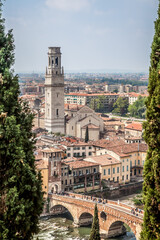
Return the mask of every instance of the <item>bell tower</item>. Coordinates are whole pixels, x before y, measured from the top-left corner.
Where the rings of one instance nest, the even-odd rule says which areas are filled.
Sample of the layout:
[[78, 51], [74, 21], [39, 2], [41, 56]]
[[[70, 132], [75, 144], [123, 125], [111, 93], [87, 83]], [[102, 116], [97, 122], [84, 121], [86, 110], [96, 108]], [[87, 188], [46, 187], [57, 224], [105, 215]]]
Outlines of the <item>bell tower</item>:
[[60, 47], [49, 47], [48, 56], [48, 67], [46, 68], [45, 83], [45, 128], [50, 132], [56, 133], [59, 132], [64, 135], [64, 75], [63, 66], [61, 69], [61, 54]]

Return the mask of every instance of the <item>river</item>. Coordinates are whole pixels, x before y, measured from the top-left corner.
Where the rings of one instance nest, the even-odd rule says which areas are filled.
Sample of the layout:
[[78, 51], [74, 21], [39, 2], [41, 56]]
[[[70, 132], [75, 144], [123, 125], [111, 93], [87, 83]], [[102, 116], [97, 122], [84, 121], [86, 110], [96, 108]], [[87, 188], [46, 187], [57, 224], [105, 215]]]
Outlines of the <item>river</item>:
[[[80, 227], [78, 228], [74, 227], [73, 223], [74, 222], [64, 217], [53, 217], [55, 218], [51, 218], [47, 219], [48, 218], [42, 219], [40, 221], [40, 226], [39, 224], [40, 230], [39, 234], [34, 237], [34, 240], [37, 240], [37, 236], [38, 238], [38, 240], [86, 240], [90, 239], [89, 238], [91, 228], [87, 227]], [[133, 233], [129, 232], [127, 232], [127, 233], [125, 236], [117, 238], [113, 238], [109, 240], [136, 240]]]

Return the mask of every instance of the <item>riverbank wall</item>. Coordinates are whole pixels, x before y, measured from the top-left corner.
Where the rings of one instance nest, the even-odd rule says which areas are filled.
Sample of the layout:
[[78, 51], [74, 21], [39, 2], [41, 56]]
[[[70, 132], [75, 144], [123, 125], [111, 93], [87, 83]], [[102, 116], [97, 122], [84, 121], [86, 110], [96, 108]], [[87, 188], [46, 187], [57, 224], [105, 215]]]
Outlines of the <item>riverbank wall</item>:
[[92, 192], [87, 193], [87, 195], [92, 195], [90, 196], [98, 197], [106, 199], [110, 199], [114, 200], [114, 199], [130, 195], [142, 191], [143, 180], [139, 182], [135, 182], [123, 185], [117, 186], [119, 187], [109, 188], [104, 188], [103, 190], [99, 190]]

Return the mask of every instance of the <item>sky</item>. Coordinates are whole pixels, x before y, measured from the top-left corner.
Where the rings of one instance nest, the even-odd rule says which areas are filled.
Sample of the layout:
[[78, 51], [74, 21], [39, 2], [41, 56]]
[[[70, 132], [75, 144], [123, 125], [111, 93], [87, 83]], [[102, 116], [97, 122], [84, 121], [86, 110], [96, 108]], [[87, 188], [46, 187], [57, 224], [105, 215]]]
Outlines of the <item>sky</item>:
[[157, 16], [158, 0], [26, 0], [6, 0], [3, 9], [3, 15], [6, 20], [6, 29], [13, 29], [15, 44], [15, 65], [14, 67], [16, 72], [44, 72], [48, 62], [47, 52], [49, 46], [57, 46], [61, 47], [62, 57], [62, 64], [66, 72], [134, 72], [148, 72], [149, 65], [150, 61], [151, 45], [154, 33], [154, 22]]

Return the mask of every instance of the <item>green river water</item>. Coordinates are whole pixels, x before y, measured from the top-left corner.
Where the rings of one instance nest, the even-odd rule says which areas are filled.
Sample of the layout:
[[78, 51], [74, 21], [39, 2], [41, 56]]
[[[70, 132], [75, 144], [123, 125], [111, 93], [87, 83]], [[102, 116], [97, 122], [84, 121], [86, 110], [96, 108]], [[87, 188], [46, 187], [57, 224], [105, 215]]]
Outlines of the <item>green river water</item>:
[[[91, 228], [87, 227], [82, 227], [76, 228], [71, 220], [67, 219], [64, 217], [53, 217], [55, 218], [51, 218], [47, 219], [48, 218], [42, 219], [40, 221], [40, 230], [39, 234], [34, 237], [34, 240], [37, 240], [37, 236], [39, 240], [84, 240], [88, 240], [89, 238]], [[113, 238], [109, 240], [136, 240], [133, 233], [129, 232], [127, 232], [127, 233], [125, 236], [117, 238]]]

